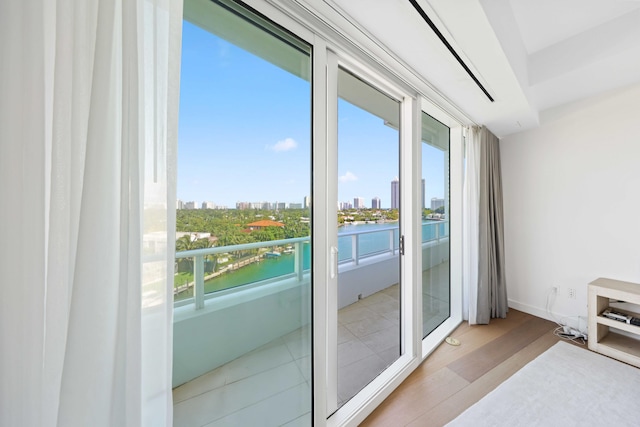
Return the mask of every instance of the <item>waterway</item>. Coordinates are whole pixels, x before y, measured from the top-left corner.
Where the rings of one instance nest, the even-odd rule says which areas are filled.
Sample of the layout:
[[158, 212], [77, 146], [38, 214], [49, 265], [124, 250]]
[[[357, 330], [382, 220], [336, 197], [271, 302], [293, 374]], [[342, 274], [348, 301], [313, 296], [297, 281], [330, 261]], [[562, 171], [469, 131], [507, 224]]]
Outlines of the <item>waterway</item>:
[[[341, 226], [338, 233], [339, 262], [344, 262], [352, 259], [353, 240], [352, 235], [357, 234], [358, 244], [360, 257], [383, 252], [389, 250], [390, 242], [394, 242], [395, 249], [397, 249], [398, 235], [397, 223], [388, 223], [384, 224], [352, 224]], [[205, 282], [205, 293], [239, 286], [280, 276], [294, 273], [294, 265], [295, 255], [292, 253], [273, 258], [262, 258], [260, 262], [254, 263], [214, 278]], [[422, 237], [423, 241], [435, 239], [437, 232], [440, 236], [445, 234], [445, 223], [436, 221], [424, 221], [423, 226]], [[311, 262], [311, 246], [308, 242], [303, 247], [303, 270], [309, 270]], [[390, 233], [394, 233], [391, 241]], [[440, 231], [435, 231], [437, 226]]]

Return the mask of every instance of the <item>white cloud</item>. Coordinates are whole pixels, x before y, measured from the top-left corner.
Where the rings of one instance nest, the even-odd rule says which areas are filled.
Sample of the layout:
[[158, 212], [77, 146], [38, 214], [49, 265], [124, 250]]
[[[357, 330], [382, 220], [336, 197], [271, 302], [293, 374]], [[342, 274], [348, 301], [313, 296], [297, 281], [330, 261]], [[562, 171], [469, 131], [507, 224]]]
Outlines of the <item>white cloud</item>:
[[353, 172], [347, 171], [345, 174], [339, 177], [339, 181], [343, 183], [351, 181], [355, 181], [358, 180], [357, 176], [352, 173]]
[[231, 66], [231, 61], [230, 44], [222, 40], [217, 40], [217, 61], [216, 66], [220, 68], [225, 68]]
[[297, 148], [297, 144], [295, 140], [291, 138], [287, 138], [285, 139], [277, 142], [276, 144], [272, 145], [268, 145], [266, 148], [273, 151], [278, 152], [285, 151], [289, 151], [294, 149]]

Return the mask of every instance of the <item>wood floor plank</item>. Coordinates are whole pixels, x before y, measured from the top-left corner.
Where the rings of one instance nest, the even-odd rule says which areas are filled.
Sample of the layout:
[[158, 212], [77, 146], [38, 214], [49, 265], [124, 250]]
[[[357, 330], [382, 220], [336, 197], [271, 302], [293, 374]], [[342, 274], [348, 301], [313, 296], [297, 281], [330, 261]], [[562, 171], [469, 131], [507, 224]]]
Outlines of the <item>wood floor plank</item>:
[[448, 367], [470, 382], [474, 381], [525, 347], [544, 333], [551, 333], [556, 326], [555, 324], [549, 321], [535, 317], [532, 317], [517, 327], [464, 356], [448, 365]]
[[443, 426], [455, 418], [490, 392], [524, 366], [555, 344], [559, 339], [552, 334], [545, 334], [532, 343], [519, 351], [506, 360], [448, 399], [435, 406], [407, 425], [412, 427], [425, 426]]
[[445, 344], [439, 346], [404, 382], [409, 383], [416, 381], [420, 381], [423, 377], [444, 367], [474, 351], [493, 340], [516, 328], [523, 323], [531, 318], [531, 316], [515, 310], [509, 310], [508, 319], [496, 319], [492, 320], [491, 325], [469, 325], [466, 321], [461, 325], [450, 335], [461, 342], [461, 346], [453, 346]]
[[[367, 418], [360, 426], [378, 426], [382, 427], [391, 426], [405, 425], [412, 421], [444, 400], [457, 393], [470, 384], [449, 369], [445, 367], [419, 382], [415, 382], [389, 397], [380, 406], [378, 411]], [[393, 411], [385, 411], [385, 407], [393, 407]]]
[[511, 309], [506, 319], [495, 319], [488, 325], [470, 326], [464, 322], [451, 335], [461, 340], [462, 345], [458, 347], [442, 344], [360, 425], [367, 426], [440, 426], [449, 422], [559, 340], [553, 333], [554, 323]]

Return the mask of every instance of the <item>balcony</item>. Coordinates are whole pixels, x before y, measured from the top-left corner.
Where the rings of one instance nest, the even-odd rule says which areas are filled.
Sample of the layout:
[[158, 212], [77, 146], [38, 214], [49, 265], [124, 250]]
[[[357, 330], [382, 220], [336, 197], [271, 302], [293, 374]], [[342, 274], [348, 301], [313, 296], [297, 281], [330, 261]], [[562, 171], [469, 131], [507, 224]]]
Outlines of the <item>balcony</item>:
[[[181, 252], [176, 254], [177, 260], [192, 259], [194, 281], [176, 288], [176, 293], [188, 296], [176, 300], [174, 314], [174, 415], [177, 425], [250, 425], [272, 407], [279, 408], [271, 424], [305, 425], [310, 407], [311, 346], [310, 325], [310, 244], [309, 237]], [[350, 372], [362, 368], [362, 360], [375, 354], [383, 360], [388, 347], [371, 345], [371, 338], [384, 333], [375, 329], [377, 324], [387, 324], [394, 315], [391, 303], [388, 310], [372, 310], [373, 304], [382, 307], [381, 302], [397, 302], [398, 254], [398, 227], [389, 227], [372, 231], [340, 233], [339, 238], [339, 272], [341, 285], [338, 291], [338, 306], [339, 345], [355, 349], [351, 353], [339, 356], [339, 364], [348, 367]], [[448, 308], [448, 252], [443, 249], [448, 243], [448, 223], [425, 223], [423, 231], [423, 265], [425, 272], [442, 271], [439, 275], [425, 274], [424, 290], [434, 294], [433, 303], [424, 304], [425, 321], [439, 323], [445, 319], [436, 318], [445, 299]], [[215, 273], [205, 274], [206, 257], [245, 252], [243, 260], [259, 258], [255, 266], [268, 266], [276, 260], [289, 266], [282, 274], [212, 292], [206, 292], [206, 278], [212, 279]], [[355, 312], [365, 314], [373, 326], [364, 335], [350, 333], [350, 322]], [[349, 389], [357, 390], [364, 384], [356, 384], [364, 375], [353, 375], [353, 383], [340, 383], [339, 400], [349, 399]], [[224, 267], [228, 277], [237, 273], [237, 267], [232, 263]], [[442, 277], [443, 283], [435, 283], [427, 277]]]

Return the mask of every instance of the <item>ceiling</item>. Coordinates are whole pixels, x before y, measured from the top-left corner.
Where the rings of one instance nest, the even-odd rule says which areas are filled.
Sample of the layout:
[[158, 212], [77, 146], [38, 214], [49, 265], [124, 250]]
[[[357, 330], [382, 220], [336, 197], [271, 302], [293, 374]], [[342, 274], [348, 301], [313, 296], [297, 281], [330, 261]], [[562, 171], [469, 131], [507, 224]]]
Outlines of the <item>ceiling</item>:
[[640, 0], [416, 0], [496, 101], [490, 102], [407, 0], [324, 0], [324, 4], [330, 6], [414, 70], [477, 123], [484, 124], [499, 137], [538, 126], [545, 112], [561, 106], [640, 82]]

